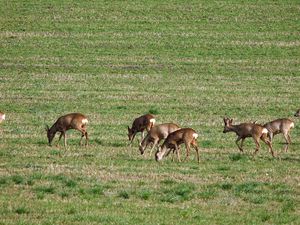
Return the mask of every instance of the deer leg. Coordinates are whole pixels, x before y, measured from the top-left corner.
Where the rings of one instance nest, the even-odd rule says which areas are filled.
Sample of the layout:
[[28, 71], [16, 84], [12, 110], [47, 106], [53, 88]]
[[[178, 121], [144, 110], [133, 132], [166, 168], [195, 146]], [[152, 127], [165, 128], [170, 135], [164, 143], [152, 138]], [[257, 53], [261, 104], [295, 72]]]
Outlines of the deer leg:
[[135, 132], [132, 137], [131, 141], [129, 145], [131, 147], [136, 134]]
[[287, 134], [289, 142], [290, 145], [292, 143], [291, 138], [289, 132]]
[[240, 147], [241, 147], [242, 150], [243, 148], [243, 146], [245, 138], [242, 138]]
[[287, 145], [290, 144], [290, 138], [287, 132], [284, 132], [283, 135]]
[[287, 152], [289, 147], [290, 141], [290, 137], [288, 133], [289, 132], [284, 132], [283, 135], [286, 142], [286, 146], [284, 148], [285, 152]]
[[273, 139], [274, 136], [272, 132], [268, 132], [269, 141], [272, 143]]
[[82, 138], [86, 135], [82, 132], [80, 140], [79, 145], [82, 146]]
[[266, 135], [264, 133], [261, 137], [261, 140], [268, 145], [269, 149], [269, 152], [273, 155], [271, 156], [275, 157], [271, 142], [268, 140]]
[[64, 147], [68, 146], [67, 145], [66, 138], [67, 140], [66, 135], [66, 134], [67, 133], [63, 132], [64, 140]]
[[63, 135], [63, 133], [62, 131], [60, 135], [56, 146], [58, 147], [59, 145], [59, 143]]
[[178, 163], [179, 162], [181, 162], [180, 157], [179, 149], [177, 143], [175, 143], [174, 146], [175, 146], [175, 150], [177, 154]]
[[253, 136], [254, 141], [256, 145], [256, 149], [255, 150], [254, 155], [258, 152], [260, 147], [259, 140], [258, 138]]
[[172, 162], [174, 162], [174, 159], [175, 149], [172, 149]]
[[184, 161], [185, 161], [189, 158], [190, 144], [191, 143], [185, 142], [186, 150], [186, 157]]
[[77, 130], [81, 132], [81, 138], [79, 144], [81, 147], [82, 145], [82, 141], [83, 137], [86, 137], [86, 141], [85, 145], [87, 145], [87, 134], [86, 127], [84, 126], [80, 127], [78, 127]]
[[158, 139], [155, 139], [150, 150], [150, 158], [152, 154], [152, 152], [154, 148], [158, 143]]
[[88, 140], [88, 134], [86, 130], [85, 135], [86, 139], [85, 146], [88, 146], [88, 142], [89, 138]]
[[141, 140], [145, 139], [144, 138], [144, 129], [141, 133]]
[[174, 162], [174, 155], [178, 153], [176, 152], [178, 151], [180, 151], [180, 146], [178, 146], [178, 150], [177, 151], [176, 150], [176, 148], [172, 148], [172, 162]]
[[195, 150], [196, 150], [197, 158], [198, 163], [200, 163], [199, 150], [197, 144], [198, 143], [194, 140], [193, 139], [192, 145]]
[[238, 143], [238, 142], [242, 139], [239, 135], [235, 142], [241, 152], [243, 152], [242, 146], [241, 148]]

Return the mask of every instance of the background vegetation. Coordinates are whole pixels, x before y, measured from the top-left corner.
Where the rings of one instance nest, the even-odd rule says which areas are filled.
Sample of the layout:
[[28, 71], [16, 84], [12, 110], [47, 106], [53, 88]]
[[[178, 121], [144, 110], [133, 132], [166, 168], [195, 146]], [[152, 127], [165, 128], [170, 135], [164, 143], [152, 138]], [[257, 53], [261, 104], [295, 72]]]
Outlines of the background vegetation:
[[[258, 156], [252, 157], [254, 145], [250, 139], [245, 142], [246, 153], [240, 154], [234, 143], [235, 134], [222, 134], [222, 116], [232, 117], [236, 123], [257, 120], [262, 123], [281, 117], [291, 117], [299, 106], [300, 68], [300, 51], [299, 2], [287, 0], [281, 1], [48, 1], [2, 1], [0, 3], [0, 110], [6, 112], [8, 118], [0, 127], [0, 224], [221, 224], [299, 224], [299, 163], [300, 131], [299, 120], [294, 119], [296, 126], [292, 133], [293, 143], [287, 153], [283, 152], [283, 137], [279, 135], [275, 137], [274, 147], [279, 157], [273, 159], [263, 144]], [[133, 148], [128, 147], [126, 126], [131, 124], [134, 118], [148, 112], [156, 114], [158, 123], [174, 122], [184, 127], [193, 127], [199, 134], [199, 144], [201, 148], [201, 160], [198, 166], [194, 153], [188, 162], [181, 163], [173, 162], [168, 158], [158, 164], [149, 153], [144, 156], [139, 155], [137, 144]], [[91, 143], [88, 148], [78, 146], [80, 134], [71, 130], [68, 134], [68, 148], [47, 146], [44, 124], [52, 125], [60, 115], [77, 111], [86, 114], [90, 120], [89, 129]]]

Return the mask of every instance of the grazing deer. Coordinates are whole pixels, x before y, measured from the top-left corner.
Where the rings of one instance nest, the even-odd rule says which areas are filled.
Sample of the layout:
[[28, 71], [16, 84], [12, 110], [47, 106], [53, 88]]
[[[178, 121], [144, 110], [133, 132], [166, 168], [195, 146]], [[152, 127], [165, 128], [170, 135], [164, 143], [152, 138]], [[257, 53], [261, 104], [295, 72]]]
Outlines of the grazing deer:
[[5, 114], [2, 112], [0, 112], [0, 123], [2, 123], [5, 119]]
[[264, 126], [268, 131], [268, 136], [271, 143], [272, 143], [273, 139], [273, 137], [277, 134], [282, 133], [286, 142], [286, 146], [285, 151], [289, 150], [288, 149], [288, 147], [291, 142], [290, 134], [289, 133], [291, 128], [294, 128], [294, 122], [289, 119], [285, 118], [281, 119], [277, 119], [268, 123], [264, 124]]
[[149, 144], [153, 144], [152, 145], [150, 152], [150, 156], [151, 155], [153, 148], [163, 139], [167, 138], [168, 135], [173, 132], [181, 128], [176, 124], [172, 123], [164, 123], [166, 124], [161, 124], [153, 126], [146, 136], [139, 145], [139, 149], [141, 154], [143, 155], [145, 150], [148, 146]]
[[196, 151], [198, 164], [200, 162], [199, 155], [199, 149], [198, 149], [196, 140], [198, 136], [198, 134], [193, 129], [189, 128], [183, 128], [169, 134], [165, 140], [161, 147], [159, 147], [155, 155], [155, 157], [156, 161], [160, 161], [164, 156], [165, 154], [166, 156], [172, 151], [170, 150], [175, 150], [177, 154], [177, 158], [180, 163], [179, 146], [180, 144], [184, 143], [186, 147], [186, 152], [187, 154], [185, 160], [187, 160], [189, 156], [190, 148], [191, 145]]
[[298, 109], [294, 115], [296, 117], [300, 117], [300, 109]]
[[132, 127], [131, 129], [128, 125], [128, 137], [130, 142], [131, 140], [130, 145], [131, 145], [137, 133], [140, 132], [142, 133], [142, 139], [144, 139], [144, 131], [145, 129], [149, 132], [152, 127], [153, 127], [155, 123], [155, 119], [153, 115], [151, 114], [147, 114], [136, 118], [133, 122]]
[[50, 147], [53, 139], [57, 131], [61, 133], [59, 137], [58, 144], [61, 139], [62, 136], [64, 136], [64, 145], [66, 148], [66, 131], [70, 129], [74, 129], [80, 131], [82, 134], [80, 141], [80, 146], [82, 143], [82, 139], [85, 135], [86, 140], [85, 145], [89, 144], [88, 143], [88, 135], [86, 126], [88, 122], [87, 117], [80, 113], [72, 113], [65, 115], [58, 118], [56, 122], [55, 122], [50, 129], [48, 125], [46, 125], [46, 127], [47, 135]]
[[[235, 143], [238, 147], [241, 152], [243, 152], [243, 143], [246, 137], [251, 137], [253, 138], [256, 145], [256, 149], [254, 153], [255, 154], [259, 151], [260, 145], [259, 141], [260, 139], [265, 143], [267, 144], [271, 153], [274, 158], [275, 156], [272, 147], [271, 143], [267, 138], [267, 136], [268, 130], [261, 125], [254, 123], [242, 123], [238, 125], [234, 125], [232, 124], [233, 120], [234, 119], [224, 118], [224, 128], [223, 133], [231, 132], [235, 132], [236, 133], [238, 137]], [[238, 144], [241, 139], [241, 145]]]

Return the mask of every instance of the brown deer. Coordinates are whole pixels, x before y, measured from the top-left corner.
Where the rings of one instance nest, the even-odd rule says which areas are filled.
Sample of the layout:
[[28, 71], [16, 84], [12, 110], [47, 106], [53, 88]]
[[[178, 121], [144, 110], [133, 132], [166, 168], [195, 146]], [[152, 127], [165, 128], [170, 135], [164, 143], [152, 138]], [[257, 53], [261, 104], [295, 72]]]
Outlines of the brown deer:
[[152, 127], [153, 127], [155, 123], [155, 119], [153, 115], [151, 114], [145, 114], [147, 115], [143, 115], [137, 118], [133, 121], [132, 127], [131, 129], [128, 125], [128, 137], [130, 142], [131, 140], [130, 145], [131, 145], [137, 133], [140, 132], [142, 133], [142, 139], [144, 139], [144, 131], [145, 129], [149, 132]]
[[5, 119], [5, 114], [2, 112], [0, 112], [0, 123], [2, 123]]
[[296, 117], [300, 117], [300, 109], [298, 109], [294, 115]]
[[152, 144], [151, 150], [150, 151], [150, 155], [151, 155], [153, 148], [163, 139], [167, 138], [168, 135], [173, 132], [181, 128], [176, 124], [172, 123], [164, 123], [166, 124], [161, 124], [153, 126], [146, 136], [139, 145], [139, 149], [141, 154], [143, 155], [145, 150], [148, 146], [148, 145]]
[[189, 156], [190, 148], [191, 145], [196, 151], [198, 164], [200, 162], [199, 153], [199, 149], [198, 149], [196, 140], [198, 136], [198, 135], [195, 130], [194, 130], [190, 128], [183, 128], [169, 134], [165, 140], [161, 147], [159, 147], [155, 155], [155, 157], [156, 161], [160, 161], [166, 154], [166, 156], [172, 151], [170, 150], [175, 150], [177, 154], [177, 158], [179, 162], [181, 162], [179, 152], [179, 145], [184, 143], [186, 147], [186, 155], [187, 153], [185, 160], [187, 160]]
[[272, 143], [273, 139], [273, 137], [277, 134], [282, 133], [286, 142], [285, 152], [286, 151], [288, 150], [288, 147], [291, 142], [290, 134], [290, 129], [293, 128], [294, 128], [294, 122], [289, 119], [285, 118], [282, 119], [277, 119], [268, 123], [264, 124], [264, 126], [268, 131], [268, 136], [271, 143]]
[[[260, 124], [252, 123], [242, 123], [238, 125], [233, 125], [233, 119], [225, 118], [224, 119], [224, 128], [223, 133], [231, 132], [235, 132], [236, 133], [238, 137], [235, 143], [238, 147], [241, 152], [243, 152], [243, 143], [246, 137], [251, 137], [253, 138], [256, 145], [256, 149], [254, 153], [255, 154], [259, 151], [260, 145], [259, 141], [260, 139], [265, 143], [267, 144], [271, 153], [273, 157], [275, 157], [271, 143], [267, 138], [267, 136], [268, 130], [261, 125]], [[238, 144], [241, 139], [241, 145]]]
[[85, 145], [89, 144], [88, 143], [88, 135], [86, 126], [88, 122], [88, 120], [86, 116], [80, 113], [72, 113], [65, 115], [58, 118], [56, 122], [55, 122], [50, 129], [48, 125], [46, 125], [46, 127], [47, 135], [50, 147], [53, 139], [57, 131], [61, 133], [59, 137], [58, 144], [61, 139], [62, 136], [64, 136], [64, 145], [66, 148], [66, 131], [70, 129], [74, 129], [80, 131], [82, 134], [80, 141], [80, 146], [82, 143], [82, 139], [85, 135], [86, 140]]

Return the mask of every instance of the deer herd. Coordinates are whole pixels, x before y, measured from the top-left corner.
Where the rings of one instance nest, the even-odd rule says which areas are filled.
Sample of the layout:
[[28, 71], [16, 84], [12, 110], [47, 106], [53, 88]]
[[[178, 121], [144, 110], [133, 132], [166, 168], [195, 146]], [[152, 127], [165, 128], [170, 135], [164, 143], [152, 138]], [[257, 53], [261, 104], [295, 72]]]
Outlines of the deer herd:
[[[181, 163], [180, 154], [180, 145], [184, 143], [186, 150], [186, 155], [185, 160], [188, 159], [191, 146], [196, 150], [198, 164], [199, 162], [199, 150], [197, 142], [198, 135], [196, 131], [191, 128], [182, 128], [174, 123], [166, 123], [155, 125], [156, 121], [154, 115], [150, 114], [146, 114], [134, 119], [131, 129], [128, 125], [128, 136], [131, 146], [137, 133], [141, 132], [142, 139], [139, 141], [139, 152], [143, 155], [147, 147], [151, 145], [150, 156], [155, 146], [157, 149], [155, 156], [156, 161], [160, 161], [171, 153], [177, 155], [177, 160]], [[285, 118], [272, 121], [262, 125], [255, 122], [242, 123], [235, 125], [233, 123], [233, 119], [227, 118], [223, 118], [224, 124], [224, 128], [223, 133], [232, 132], [236, 133], [237, 137], [235, 142], [239, 150], [243, 153], [243, 145], [245, 138], [252, 137], [256, 146], [254, 153], [255, 154], [260, 150], [260, 140], [262, 140], [268, 147], [270, 153], [275, 157], [272, 145], [273, 138], [277, 134], [282, 133], [286, 142], [285, 151], [287, 151], [289, 146], [291, 143], [290, 130], [294, 127], [294, 123], [292, 120]], [[70, 129], [74, 129], [81, 132], [80, 146], [82, 143], [82, 138], [85, 137], [85, 145], [88, 145], [88, 137], [87, 128], [88, 120], [86, 116], [80, 113], [71, 113], [60, 117], [57, 120], [50, 128], [46, 125], [47, 136], [49, 145], [51, 145], [56, 133], [60, 133], [58, 144], [63, 135], [64, 138], [64, 145], [66, 148], [67, 144], [66, 131]], [[5, 120], [5, 114], [0, 111], [0, 124]], [[296, 117], [300, 117], [300, 109], [293, 115]], [[143, 135], [145, 130], [147, 131], [147, 136]], [[159, 145], [162, 140], [164, 142], [159, 146]]]

